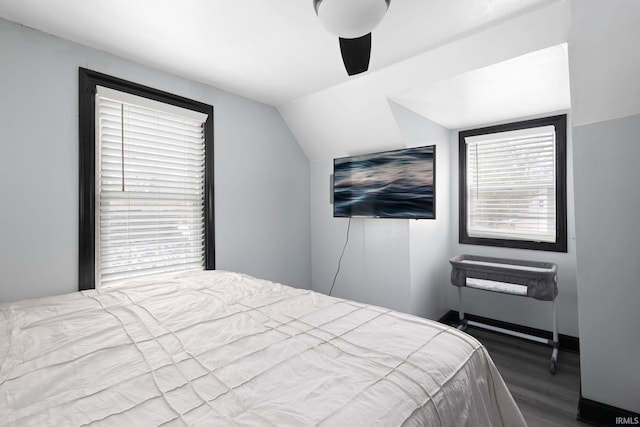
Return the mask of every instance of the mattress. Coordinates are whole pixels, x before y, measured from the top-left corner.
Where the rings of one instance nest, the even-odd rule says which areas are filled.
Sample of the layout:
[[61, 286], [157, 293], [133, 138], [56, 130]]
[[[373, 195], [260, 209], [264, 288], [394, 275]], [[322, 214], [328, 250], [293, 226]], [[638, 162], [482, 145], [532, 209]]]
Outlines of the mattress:
[[526, 426], [521, 414], [485, 348], [469, 335], [439, 323], [378, 307], [297, 289], [236, 273], [220, 271], [191, 271], [135, 280], [122, 286], [0, 305], [0, 425], [5, 426], [126, 426], [453, 426]]

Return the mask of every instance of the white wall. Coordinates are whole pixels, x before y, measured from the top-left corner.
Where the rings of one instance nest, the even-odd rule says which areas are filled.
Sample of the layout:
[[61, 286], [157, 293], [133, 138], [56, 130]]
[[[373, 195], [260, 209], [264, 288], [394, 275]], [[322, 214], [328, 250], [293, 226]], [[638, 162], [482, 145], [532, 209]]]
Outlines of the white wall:
[[640, 180], [638, 161], [640, 154], [640, 57], [637, 53], [637, 42], [640, 38], [640, 2], [633, 0], [612, 0], [605, 3], [597, 0], [572, 1], [573, 20], [569, 52], [573, 119], [578, 290], [581, 362], [581, 390], [583, 397], [631, 411], [640, 412], [640, 341], [638, 332], [640, 292], [640, 229], [637, 222], [640, 217], [640, 199], [637, 184]]
[[447, 311], [446, 291], [450, 282], [450, 266], [448, 262], [450, 247], [449, 225], [451, 216], [450, 207], [451, 183], [448, 169], [450, 161], [449, 130], [392, 101], [390, 106], [407, 147], [436, 144], [436, 220], [409, 221], [409, 250], [411, 298], [410, 313], [432, 319], [440, 319]]
[[[453, 219], [451, 223], [452, 255], [467, 254], [551, 262], [558, 264], [558, 295], [557, 304], [559, 333], [577, 337], [579, 334], [577, 296], [574, 192], [572, 152], [571, 115], [568, 115], [567, 144], [567, 227], [568, 252], [564, 253], [461, 244], [459, 242], [459, 201], [458, 132], [452, 132], [451, 144], [453, 153], [450, 166], [452, 187], [451, 210]], [[544, 301], [465, 288], [463, 292], [463, 303], [465, 312], [493, 319], [550, 331], [552, 327], [552, 304]], [[448, 292], [449, 307], [453, 310], [458, 310], [458, 292], [452, 285]], [[545, 116], [559, 114], [563, 112], [551, 112]]]
[[308, 161], [275, 108], [92, 49], [41, 33], [0, 19], [0, 183], [0, 272], [0, 302], [72, 292], [77, 290], [78, 248], [78, 66], [84, 67], [214, 105], [216, 250], [217, 267], [247, 273], [301, 287], [310, 287], [309, 170]]
[[640, 179], [640, 115], [605, 121], [575, 127], [575, 176], [580, 185], [576, 187], [576, 217], [578, 266], [581, 342], [582, 394], [585, 398], [640, 413], [640, 335], [638, 331], [640, 320], [640, 230], [638, 223], [640, 216], [640, 194], [638, 190]]
[[[391, 103], [391, 107], [402, 137], [402, 141], [391, 141], [387, 149], [436, 144], [436, 220], [371, 219], [353, 218], [347, 246], [332, 295], [351, 299], [435, 319], [447, 312], [444, 289], [449, 279], [448, 253], [449, 181], [448, 165], [449, 159], [449, 132], [440, 126], [398, 105]], [[319, 292], [328, 293], [337, 270], [339, 257], [346, 240], [349, 219], [334, 218], [330, 198], [330, 176], [333, 171], [333, 159], [311, 162], [311, 215], [312, 237], [312, 289]]]
[[571, 3], [572, 23], [569, 42], [572, 113], [575, 125], [628, 116], [640, 111], [640, 84], [637, 79], [640, 68], [640, 57], [637, 53], [640, 36], [640, 2], [636, 0], [609, 0], [604, 3], [599, 0], [575, 0]]

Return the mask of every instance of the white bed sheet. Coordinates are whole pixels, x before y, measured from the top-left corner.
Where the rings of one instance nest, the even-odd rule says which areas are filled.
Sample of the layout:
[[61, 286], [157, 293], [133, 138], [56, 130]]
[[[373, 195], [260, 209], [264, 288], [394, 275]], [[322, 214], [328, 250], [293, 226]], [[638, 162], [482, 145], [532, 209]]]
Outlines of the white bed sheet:
[[378, 307], [330, 297], [234, 273], [218, 271], [192, 271], [139, 280], [123, 286], [0, 305], [0, 426], [146, 425], [195, 426], [526, 426], [521, 414], [484, 347], [469, 335], [438, 323]]

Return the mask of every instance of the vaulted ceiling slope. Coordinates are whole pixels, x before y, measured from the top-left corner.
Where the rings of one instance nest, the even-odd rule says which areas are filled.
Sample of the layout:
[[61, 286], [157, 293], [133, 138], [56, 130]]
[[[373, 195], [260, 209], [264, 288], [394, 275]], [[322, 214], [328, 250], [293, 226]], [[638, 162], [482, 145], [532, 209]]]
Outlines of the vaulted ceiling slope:
[[[322, 27], [315, 14], [312, 0], [182, 0], [3, 0], [0, 4], [1, 17], [63, 38], [276, 106], [311, 161], [379, 148], [389, 148], [403, 144], [387, 100], [392, 100], [447, 127], [461, 127], [485, 120], [504, 120], [504, 106], [513, 102], [514, 79], [509, 83], [496, 82], [492, 75], [517, 74], [524, 64], [555, 80], [542, 85], [549, 90], [556, 89], [566, 81], [566, 86], [555, 99], [554, 107], [568, 108], [568, 77], [559, 74], [566, 72], [566, 48], [546, 49], [566, 43], [570, 18], [569, 0], [392, 0], [388, 13], [374, 31], [370, 71], [349, 78], [343, 67], [336, 38]], [[471, 99], [487, 92], [498, 95], [493, 115], [479, 117], [472, 111], [487, 111], [487, 106]], [[486, 68], [537, 51], [537, 56], [492, 70]], [[518, 109], [518, 114], [537, 114], [536, 109], [549, 107], [537, 105]], [[466, 106], [464, 116], [456, 105]], [[465, 91], [464, 87], [473, 88], [473, 93]]]
[[[310, 159], [319, 160], [377, 150], [397, 148], [404, 146], [401, 133], [397, 126], [388, 101], [392, 100], [424, 116], [446, 128], [454, 129], [569, 109], [570, 103], [567, 45], [571, 14], [570, 2], [555, 2], [523, 15], [514, 17], [393, 64], [279, 107], [281, 113]], [[536, 91], [536, 97], [529, 96]]]

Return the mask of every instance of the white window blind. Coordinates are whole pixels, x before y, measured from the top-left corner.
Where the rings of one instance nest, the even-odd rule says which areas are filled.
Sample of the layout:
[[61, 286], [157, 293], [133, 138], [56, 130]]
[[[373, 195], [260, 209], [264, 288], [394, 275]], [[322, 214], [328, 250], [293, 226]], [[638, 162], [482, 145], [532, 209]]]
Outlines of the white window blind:
[[123, 279], [156, 273], [204, 266], [204, 181], [205, 151], [203, 125], [207, 118], [204, 114], [109, 89], [98, 87], [96, 98], [97, 165], [96, 170], [96, 277], [96, 287], [114, 284]]
[[467, 231], [470, 237], [524, 240], [544, 242], [556, 242], [556, 142], [555, 129], [553, 125], [520, 130], [465, 137], [466, 150], [467, 204]]

